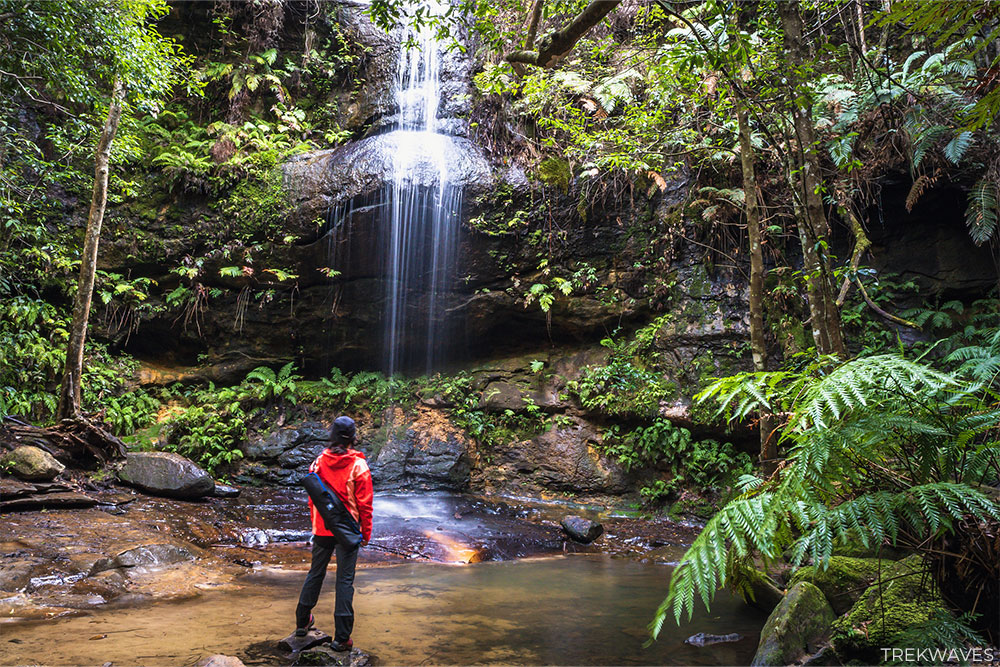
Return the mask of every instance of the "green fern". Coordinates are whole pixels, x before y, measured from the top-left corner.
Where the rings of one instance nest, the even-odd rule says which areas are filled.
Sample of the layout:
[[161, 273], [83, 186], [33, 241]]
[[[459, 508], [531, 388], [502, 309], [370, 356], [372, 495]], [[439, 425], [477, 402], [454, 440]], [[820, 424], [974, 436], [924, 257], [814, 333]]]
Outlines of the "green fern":
[[981, 367], [983, 358], [997, 359], [1000, 334], [995, 334], [992, 347], [957, 352], [952, 356], [964, 362], [957, 373], [950, 374], [898, 355], [878, 355], [838, 364], [834, 358], [821, 358], [799, 372], [747, 373], [716, 381], [698, 397], [698, 401], [714, 400], [731, 419], [741, 419], [764, 407], [785, 416], [782, 441], [789, 450], [788, 463], [779, 476], [766, 481], [745, 477], [738, 487], [742, 494], [722, 508], [707, 524], [675, 568], [668, 594], [649, 629], [655, 637], [668, 615], [691, 617], [697, 599], [708, 607], [717, 588], [729, 585], [740, 589], [741, 563], [760, 557], [766, 564], [789, 553], [796, 564], [809, 559], [824, 568], [837, 545], [859, 540], [866, 548], [889, 544], [922, 549], [968, 520], [1000, 522], [1000, 507], [975, 486], [995, 483], [1000, 475], [1000, 444], [990, 439], [1000, 414], [992, 395], [981, 391], [982, 383], [968, 375]]
[[943, 149], [943, 153], [946, 159], [956, 165], [960, 163], [965, 154], [974, 142], [974, 136], [972, 132], [964, 131], [955, 135]]
[[999, 210], [998, 205], [999, 199], [997, 185], [985, 176], [975, 184], [969, 194], [966, 212], [966, 222], [975, 245], [981, 245], [993, 237], [997, 227]]

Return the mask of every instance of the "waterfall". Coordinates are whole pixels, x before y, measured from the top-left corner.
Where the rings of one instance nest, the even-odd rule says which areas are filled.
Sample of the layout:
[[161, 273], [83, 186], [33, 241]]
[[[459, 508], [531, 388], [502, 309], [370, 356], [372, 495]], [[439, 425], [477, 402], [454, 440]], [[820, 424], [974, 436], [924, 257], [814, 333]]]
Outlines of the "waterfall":
[[[369, 297], [380, 312], [379, 323], [363, 322], [370, 349], [379, 348], [381, 371], [429, 373], [460, 354], [456, 341], [457, 318], [448, 316], [455, 308], [455, 279], [459, 228], [464, 184], [489, 178], [489, 167], [466, 138], [460, 136], [464, 123], [448, 107], [456, 93], [455, 62], [429, 26], [404, 25], [393, 87], [395, 113], [380, 133], [345, 146], [330, 163], [342, 175], [333, 179], [337, 186], [358, 194], [337, 199], [328, 212], [330, 268], [353, 278], [376, 279], [385, 289]], [[339, 289], [355, 289], [341, 284], [333, 292], [331, 314], [335, 321], [339, 316]], [[368, 190], [369, 179], [382, 184]], [[334, 324], [330, 329], [332, 336], [338, 327]]]
[[[430, 372], [444, 357], [448, 343], [448, 328], [445, 315], [447, 296], [452, 286], [462, 194], [462, 188], [450, 181], [447, 159], [450, 137], [438, 132], [438, 108], [441, 101], [441, 47], [430, 27], [404, 29], [395, 92], [398, 114], [394, 130], [397, 148], [392, 157], [392, 181], [387, 187], [384, 226], [387, 236], [385, 269], [386, 293], [383, 332], [383, 351], [387, 373], [404, 369]], [[413, 343], [424, 340], [424, 345], [418, 346]]]

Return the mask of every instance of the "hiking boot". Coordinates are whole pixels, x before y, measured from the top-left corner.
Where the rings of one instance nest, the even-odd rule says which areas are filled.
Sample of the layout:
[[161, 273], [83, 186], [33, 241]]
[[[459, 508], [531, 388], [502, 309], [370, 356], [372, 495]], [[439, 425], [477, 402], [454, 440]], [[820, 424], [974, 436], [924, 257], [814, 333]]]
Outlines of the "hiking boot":
[[296, 637], [303, 637], [307, 635], [310, 630], [314, 628], [314, 618], [312, 614], [310, 614], [308, 622], [305, 627], [296, 628], [295, 633], [294, 633]]
[[350, 638], [343, 642], [333, 641], [331, 645], [332, 650], [336, 652], [343, 652], [351, 650], [353, 646], [353, 642]]

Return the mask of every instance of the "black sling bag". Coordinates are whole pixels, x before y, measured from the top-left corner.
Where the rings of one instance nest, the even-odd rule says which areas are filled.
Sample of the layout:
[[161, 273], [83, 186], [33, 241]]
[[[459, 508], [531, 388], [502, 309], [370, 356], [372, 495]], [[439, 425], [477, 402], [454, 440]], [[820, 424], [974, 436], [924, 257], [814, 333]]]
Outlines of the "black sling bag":
[[351, 514], [337, 494], [327, 487], [314, 471], [302, 478], [300, 483], [304, 486], [314, 505], [321, 517], [325, 526], [335, 537], [340, 544], [349, 550], [358, 548], [363, 540], [359, 524]]

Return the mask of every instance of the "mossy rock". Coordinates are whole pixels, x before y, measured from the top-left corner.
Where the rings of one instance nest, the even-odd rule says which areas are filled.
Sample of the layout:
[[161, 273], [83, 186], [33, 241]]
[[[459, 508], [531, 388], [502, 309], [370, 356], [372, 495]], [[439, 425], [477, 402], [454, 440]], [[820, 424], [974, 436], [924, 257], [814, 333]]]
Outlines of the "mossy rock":
[[913, 555], [890, 566], [882, 572], [881, 581], [870, 586], [846, 614], [833, 624], [832, 644], [838, 655], [844, 660], [854, 658], [877, 661], [881, 658], [881, 648], [892, 646], [895, 639], [909, 628], [926, 622], [944, 608], [939, 592], [927, 575], [920, 556]]
[[751, 666], [766, 666], [787, 665], [817, 649], [819, 644], [829, 633], [831, 624], [835, 618], [833, 610], [820, 589], [807, 582], [799, 582], [792, 587], [769, 617], [762, 631], [759, 645]]
[[879, 559], [863, 558], [854, 558], [842, 556], [831, 556], [825, 569], [817, 565], [800, 568], [796, 571], [789, 583], [791, 586], [801, 581], [807, 581], [818, 587], [824, 594], [838, 616], [848, 612], [866, 590], [877, 579], [880, 569], [883, 574], [895, 563], [883, 561], [880, 566]]
[[834, 555], [856, 558], [866, 558], [896, 561], [903, 559], [912, 553], [893, 546], [876, 544], [866, 547], [851, 531], [849, 541], [845, 544], [836, 544], [833, 549]]

